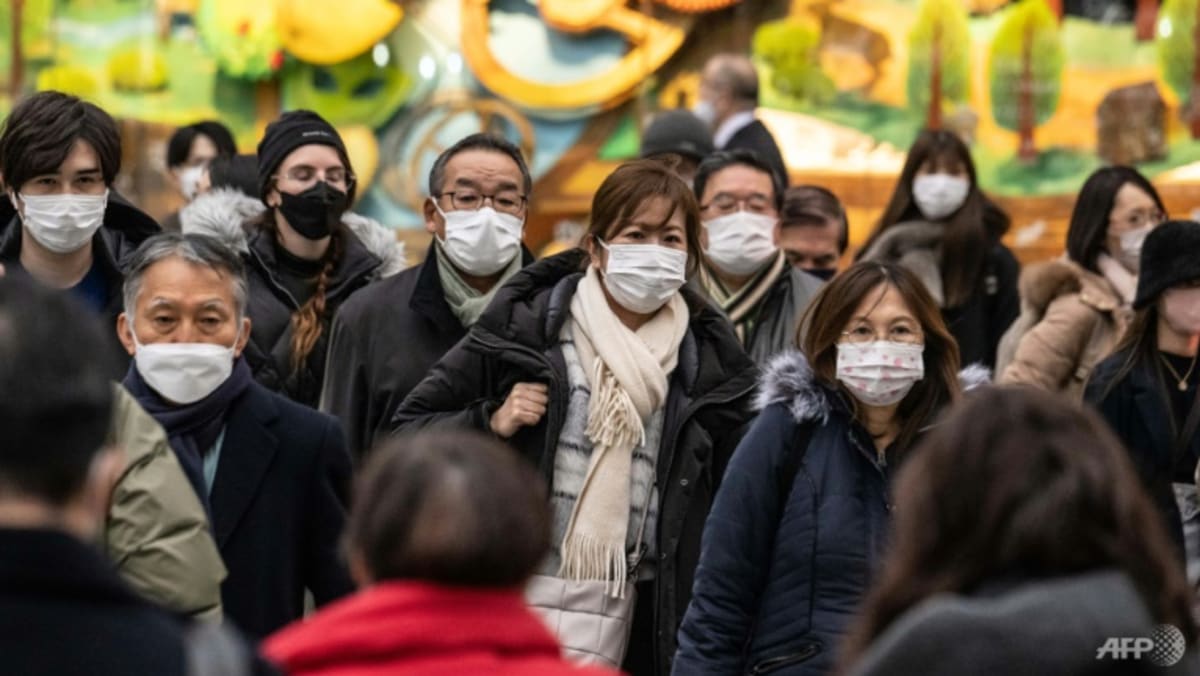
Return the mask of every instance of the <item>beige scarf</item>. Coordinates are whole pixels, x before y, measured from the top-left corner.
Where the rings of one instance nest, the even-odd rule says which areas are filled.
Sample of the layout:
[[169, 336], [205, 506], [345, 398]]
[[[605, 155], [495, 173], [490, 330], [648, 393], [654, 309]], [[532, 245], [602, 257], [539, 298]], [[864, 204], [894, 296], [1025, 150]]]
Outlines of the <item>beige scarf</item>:
[[627, 576], [626, 545], [630, 505], [632, 452], [644, 442], [646, 420], [665, 403], [668, 390], [668, 379], [677, 364], [678, 350], [689, 323], [689, 311], [683, 298], [677, 293], [645, 324], [635, 332], [624, 325], [609, 307], [598, 271], [592, 266], [579, 284], [570, 307], [572, 335], [591, 390], [586, 433], [594, 446], [588, 471], [568, 523], [561, 548], [562, 563], [559, 576], [573, 580], [602, 580], [608, 582], [610, 595], [623, 598]]
[[1122, 300], [1125, 306], [1131, 306], [1136, 294], [1138, 279], [1137, 275], [1131, 272], [1115, 259], [1106, 253], [1101, 253], [1097, 260], [1097, 267], [1101, 273], [1109, 282]]

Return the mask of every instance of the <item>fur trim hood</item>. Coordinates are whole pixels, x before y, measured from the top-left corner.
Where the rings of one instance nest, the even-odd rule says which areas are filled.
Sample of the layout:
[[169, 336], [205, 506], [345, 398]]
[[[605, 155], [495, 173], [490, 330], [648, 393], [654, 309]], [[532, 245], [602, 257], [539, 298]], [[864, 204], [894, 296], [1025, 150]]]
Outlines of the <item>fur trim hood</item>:
[[[265, 207], [259, 199], [249, 196], [234, 188], [218, 188], [198, 197], [180, 211], [180, 222], [183, 233], [207, 235], [216, 238], [240, 253], [249, 252], [246, 230], [242, 226], [249, 220], [263, 213]], [[392, 276], [407, 267], [404, 244], [396, 239], [394, 232], [376, 221], [348, 210], [343, 216], [342, 222], [360, 241], [368, 251], [382, 261], [377, 273], [381, 277]]]
[[1112, 311], [1121, 307], [1122, 302], [1115, 289], [1103, 276], [1087, 270], [1076, 263], [1063, 258], [1030, 265], [1021, 274], [1019, 288], [1023, 305], [1038, 316], [1044, 315], [1046, 309], [1056, 298], [1078, 292], [1083, 302], [1101, 311]]
[[[834, 405], [831, 390], [818, 382], [806, 357], [800, 351], [790, 350], [773, 357], [764, 368], [754, 403], [755, 409], [760, 410], [777, 403], [786, 404], [794, 420], [798, 423], [817, 421], [823, 424], [827, 422]], [[991, 371], [980, 364], [971, 364], [959, 372], [959, 380], [964, 392], [991, 383]]]

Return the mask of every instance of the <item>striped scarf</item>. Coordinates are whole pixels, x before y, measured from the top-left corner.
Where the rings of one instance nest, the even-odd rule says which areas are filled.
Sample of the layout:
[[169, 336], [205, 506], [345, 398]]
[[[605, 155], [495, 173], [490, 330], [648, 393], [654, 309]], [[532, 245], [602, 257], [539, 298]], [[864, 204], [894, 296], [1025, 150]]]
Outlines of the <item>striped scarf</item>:
[[781, 249], [774, 260], [769, 263], [740, 289], [734, 292], [728, 291], [718, 277], [705, 266], [701, 267], [701, 282], [709, 295], [728, 317], [740, 342], [745, 346], [746, 342], [752, 334], [762, 303], [787, 267], [786, 255]]

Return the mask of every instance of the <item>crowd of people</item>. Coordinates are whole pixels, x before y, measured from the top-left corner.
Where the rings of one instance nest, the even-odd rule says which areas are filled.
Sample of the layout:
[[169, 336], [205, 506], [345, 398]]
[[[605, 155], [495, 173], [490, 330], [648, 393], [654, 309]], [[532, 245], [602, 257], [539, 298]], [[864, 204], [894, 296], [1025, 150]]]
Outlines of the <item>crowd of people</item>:
[[[920, 132], [876, 229], [851, 253], [846, 209], [827, 188], [789, 184], [781, 152], [754, 113], [758, 82], [746, 58], [722, 54], [705, 66], [697, 109], [662, 112], [644, 131], [641, 158], [620, 164], [598, 187], [579, 246], [539, 261], [524, 244], [525, 225], [537, 198], [527, 158], [503, 137], [473, 133], [447, 148], [431, 167], [422, 216], [432, 244], [414, 268], [390, 229], [352, 211], [360, 187], [339, 132], [313, 111], [288, 111], [266, 127], [253, 155], [239, 154], [230, 132], [212, 120], [179, 129], [169, 143], [166, 166], [187, 205], [160, 224], [114, 191], [122, 146], [114, 119], [95, 105], [56, 91], [31, 94], [10, 112], [0, 138], [0, 578], [0, 654], [11, 674], [609, 674], [1009, 674], [1200, 673], [1195, 596], [1200, 577], [1200, 369], [1200, 223], [1170, 219], [1152, 184], [1131, 167], [1101, 168], [1079, 190], [1062, 258], [1021, 267], [1002, 241], [1010, 219], [979, 187], [968, 147], [950, 131]], [[1106, 661], [1102, 648], [1112, 636], [1160, 641], [1154, 654]]]

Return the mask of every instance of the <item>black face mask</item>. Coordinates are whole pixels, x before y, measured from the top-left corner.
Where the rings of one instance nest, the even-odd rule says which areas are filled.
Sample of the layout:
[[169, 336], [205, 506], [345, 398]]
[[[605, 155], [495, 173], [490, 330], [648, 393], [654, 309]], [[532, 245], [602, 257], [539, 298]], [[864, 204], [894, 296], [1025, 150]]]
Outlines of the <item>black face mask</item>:
[[301, 193], [295, 195], [280, 191], [281, 203], [278, 208], [289, 224], [295, 231], [307, 239], [319, 240], [331, 235], [348, 206], [348, 194], [333, 187], [323, 180]]
[[825, 281], [831, 280], [838, 272], [837, 268], [813, 268], [811, 269], [804, 269], [804, 271]]

